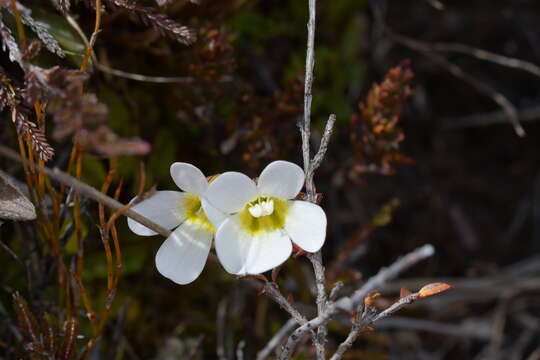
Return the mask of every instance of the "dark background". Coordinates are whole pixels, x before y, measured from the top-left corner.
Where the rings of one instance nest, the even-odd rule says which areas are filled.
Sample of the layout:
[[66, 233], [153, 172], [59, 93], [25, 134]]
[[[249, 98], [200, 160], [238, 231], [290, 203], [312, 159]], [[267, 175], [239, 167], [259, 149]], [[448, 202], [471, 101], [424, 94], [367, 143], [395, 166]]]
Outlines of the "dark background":
[[[539, 227], [539, 105], [540, 75], [520, 68], [509, 68], [462, 53], [437, 51], [433, 44], [458, 43], [536, 64], [540, 64], [540, 5], [535, 1], [449, 1], [439, 10], [435, 1], [339, 1], [319, 1], [318, 10], [313, 115], [315, 145], [330, 112], [338, 117], [326, 160], [315, 178], [329, 220], [328, 235], [323, 251], [326, 265], [332, 262], [347, 243], [357, 243], [350, 256], [333, 271], [329, 281], [344, 280], [349, 290], [402, 255], [426, 243], [434, 244], [436, 255], [402, 275], [413, 291], [430, 281], [422, 278], [446, 279], [456, 289], [398, 314], [404, 322], [391, 321], [361, 338], [349, 353], [352, 359], [538, 359], [540, 325], [538, 272], [540, 261], [533, 258], [540, 249]], [[175, 189], [168, 170], [173, 161], [193, 162], [207, 175], [233, 169], [255, 177], [271, 160], [284, 159], [301, 164], [300, 137], [296, 124], [302, 114], [307, 5], [304, 1], [226, 1], [203, 1], [200, 5], [178, 2], [160, 10], [199, 33], [199, 40], [189, 47], [162, 36], [126, 10], [116, 7], [103, 16], [102, 29], [94, 49], [101, 62], [115, 69], [152, 76], [186, 76], [193, 80], [186, 84], [157, 84], [127, 80], [94, 70], [87, 86], [108, 109], [107, 124], [121, 137], [138, 137], [152, 146], [146, 156], [121, 156], [111, 161], [91, 146], [85, 151], [82, 180], [99, 188], [111, 163], [118, 165], [118, 175], [127, 181], [120, 198], [125, 203], [134, 196], [140, 160], [146, 164], [146, 188]], [[124, 267], [110, 319], [92, 358], [162, 359], [177, 358], [216, 358], [216, 341], [223, 335], [226, 352], [231, 354], [240, 340], [246, 340], [246, 357], [250, 359], [285, 322], [288, 316], [267, 298], [223, 271], [219, 264], [209, 262], [198, 281], [181, 287], [160, 276], [152, 262], [162, 238], [140, 238], [129, 232], [123, 220], [118, 225], [124, 256]], [[350, 140], [351, 122], [373, 83], [381, 81], [388, 70], [407, 59], [411, 62], [413, 95], [406, 101], [399, 125], [405, 136], [398, 151], [415, 162], [395, 166], [393, 175], [364, 174], [354, 179], [347, 175], [357, 162]], [[36, 313], [61, 313], [63, 305], [56, 303], [54, 269], [37, 288], [25, 286], [24, 270], [7, 252], [1, 252], [2, 323], [0, 348], [8, 359], [26, 353], [10, 327], [16, 326], [9, 299], [12, 291], [20, 290]], [[84, 278], [92, 298], [104, 300], [106, 271], [103, 249], [96, 230], [97, 214], [95, 203], [84, 201], [84, 219], [87, 229]], [[313, 312], [308, 261], [303, 257], [288, 260], [280, 275], [280, 286], [307, 313]], [[0, 237], [29, 267], [35, 254], [25, 241], [31, 223], [6, 223], [0, 227]], [[56, 125], [51, 121], [47, 135], [57, 154], [47, 165], [65, 168], [72, 145], [71, 138], [58, 139], [51, 135]], [[493, 98], [493, 94], [504, 96], [518, 109], [526, 135], [520, 138]], [[28, 1], [54, 29], [69, 28], [61, 14], [46, 3]], [[94, 12], [86, 3], [73, 3], [71, 10], [87, 35], [93, 28]], [[62, 61], [42, 50], [37, 63], [77, 69], [80, 55]], [[16, 148], [16, 133], [5, 110], [0, 131], [1, 143]], [[334, 348], [347, 335], [347, 325], [331, 325], [329, 348]], [[1, 64], [12, 77], [21, 81], [22, 74], [3, 52]], [[367, 230], [380, 209], [391, 218], [385, 226]], [[1, 159], [1, 166], [23, 181], [21, 168]], [[395, 35], [425, 44], [427, 51], [416, 51]], [[530, 258], [526, 269], [513, 274], [508, 266]], [[396, 299], [399, 283], [382, 292], [386, 299]], [[465, 75], [459, 79], [448, 70], [457, 65]], [[64, 256], [68, 259], [75, 253], [68, 240]], [[80, 334], [90, 336], [82, 314]], [[390, 201], [399, 202], [393, 211], [383, 211]], [[47, 251], [36, 241], [40, 256], [47, 257]], [[216, 320], [218, 309], [225, 311], [225, 320]], [[70, 38], [81, 46], [78, 35], [70, 33]], [[304, 358], [312, 357], [306, 345]], [[227, 329], [220, 335], [219, 322]]]

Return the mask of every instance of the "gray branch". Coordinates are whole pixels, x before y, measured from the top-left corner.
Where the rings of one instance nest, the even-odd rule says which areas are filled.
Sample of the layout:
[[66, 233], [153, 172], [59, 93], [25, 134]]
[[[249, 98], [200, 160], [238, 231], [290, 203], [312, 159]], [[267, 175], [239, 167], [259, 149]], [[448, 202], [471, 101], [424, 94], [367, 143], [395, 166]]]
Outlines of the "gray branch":
[[[280, 356], [280, 360], [286, 360], [290, 359], [297, 344], [302, 338], [306, 332], [319, 327], [329, 322], [339, 309], [352, 313], [362, 306], [364, 298], [372, 291], [382, 286], [388, 281], [396, 277], [402, 272], [419, 262], [433, 255], [435, 251], [432, 245], [427, 244], [419, 248], [399, 259], [389, 267], [381, 269], [378, 274], [371, 278], [357, 291], [351, 296], [342, 297], [335, 302], [327, 302], [325, 311], [321, 314], [297, 328], [289, 338]], [[390, 315], [389, 311], [382, 316], [378, 316], [377, 320]], [[392, 310], [397, 311], [398, 309]]]
[[414, 302], [419, 298], [419, 293], [414, 293], [402, 298], [383, 311], [378, 314], [377, 315], [375, 307], [366, 307], [360, 319], [353, 326], [345, 341], [341, 343], [336, 351], [330, 359], [331, 360], [340, 360], [348, 349], [350, 349], [358, 337], [365, 328], [377, 321], [387, 317], [405, 306]]
[[[39, 171], [44, 173], [53, 179], [62, 184], [72, 187], [75, 191], [104, 205], [115, 211], [123, 211], [123, 215], [129, 217], [165, 237], [169, 236], [171, 232], [138, 213], [130, 209], [126, 209], [126, 205], [121, 203], [70, 175], [56, 168], [51, 169], [47, 167], [43, 167], [38, 164], [34, 164], [34, 167]], [[28, 165], [29, 161], [23, 158], [16, 152], [4, 146], [0, 145], [0, 156]]]
[[304, 171], [307, 175], [311, 164], [310, 159], [311, 108], [312, 100], [313, 68], [314, 70], [314, 45], [316, 21], [316, 0], [309, 0], [309, 18], [307, 26], [308, 30], [305, 77], [304, 92], [304, 111], [303, 124], [301, 125], [302, 147], [304, 166]]
[[344, 311], [352, 312], [357, 308], [358, 304], [362, 304], [363, 299], [372, 291], [382, 287], [387, 282], [395, 278], [402, 272], [419, 262], [434, 255], [435, 251], [434, 246], [427, 244], [404, 256], [387, 268], [382, 268], [377, 275], [371, 278], [358, 290], [350, 297], [343, 297], [335, 304]]
[[291, 315], [295, 322], [301, 325], [306, 323], [307, 319], [283, 296], [275, 284], [269, 282], [265, 282], [263, 289], [264, 293], [268, 295], [271, 298], [286, 311]]
[[[306, 62], [304, 92], [304, 110], [303, 123], [299, 125], [302, 141], [302, 147], [304, 170], [306, 177], [306, 200], [315, 203], [317, 198], [313, 179], [315, 170], [319, 167], [325, 155], [332, 132], [333, 126], [335, 122], [335, 115], [331, 115], [326, 125], [326, 128], [318, 150], [314, 158], [311, 160], [310, 151], [311, 123], [312, 89], [313, 83], [313, 73], [315, 60], [314, 55], [314, 45], [316, 25], [316, 0], [308, 0], [309, 14], [309, 19], [307, 25], [308, 34], [307, 39]], [[317, 308], [319, 316], [325, 312], [327, 305], [327, 295], [325, 287], [326, 282], [321, 252], [320, 251], [308, 255], [313, 267], [315, 273], [317, 292]], [[312, 339], [316, 349], [317, 359], [321, 360], [325, 360], [325, 345], [327, 334], [327, 330], [324, 323], [317, 329], [317, 335]]]
[[270, 340], [262, 350], [257, 353], [256, 360], [263, 360], [267, 358], [270, 354], [282, 341], [288, 334], [296, 325], [297, 323], [295, 319], [290, 319]]

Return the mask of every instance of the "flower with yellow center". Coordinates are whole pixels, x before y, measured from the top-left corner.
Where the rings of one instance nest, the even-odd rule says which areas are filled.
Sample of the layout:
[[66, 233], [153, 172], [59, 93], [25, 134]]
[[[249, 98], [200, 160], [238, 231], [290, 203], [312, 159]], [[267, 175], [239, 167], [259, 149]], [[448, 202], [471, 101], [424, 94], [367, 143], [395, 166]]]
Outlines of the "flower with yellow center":
[[[275, 161], [268, 165], [261, 173], [256, 183], [245, 175], [237, 172], [227, 172], [220, 175], [209, 185], [205, 195], [207, 200], [203, 205], [210, 220], [217, 229], [215, 237], [216, 252], [221, 263], [228, 272], [236, 275], [259, 274], [282, 264], [291, 255], [293, 242], [302, 249], [308, 252], [316, 252], [321, 248], [325, 240], [327, 219], [323, 210], [318, 205], [303, 201], [293, 200], [298, 194], [303, 186], [305, 178], [304, 172], [298, 165], [285, 161]], [[224, 220], [222, 213], [228, 215]]]
[[[171, 176], [178, 187], [185, 192], [173, 191], [158, 191], [151, 197], [133, 206], [132, 210], [137, 212], [165, 228], [170, 230], [175, 229], [160, 247], [155, 257], [156, 267], [162, 275], [179, 284], [186, 284], [192, 282], [200, 275], [208, 257], [215, 231], [214, 227], [208, 219], [203, 207], [208, 186], [207, 179], [197, 167], [186, 163], [178, 162], [171, 165]], [[138, 235], [146, 236], [157, 235], [154, 231], [133, 220], [128, 217], [128, 227]], [[225, 217], [207, 203], [204, 207], [211, 210], [214, 221], [219, 221], [220, 217]]]

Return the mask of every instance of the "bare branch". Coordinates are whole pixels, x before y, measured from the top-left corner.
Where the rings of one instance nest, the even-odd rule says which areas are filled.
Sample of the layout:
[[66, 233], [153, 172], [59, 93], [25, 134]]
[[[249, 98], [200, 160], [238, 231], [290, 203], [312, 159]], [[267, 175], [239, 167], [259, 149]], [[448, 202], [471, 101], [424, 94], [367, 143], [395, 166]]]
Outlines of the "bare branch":
[[243, 360], [244, 358], [244, 350], [246, 345], [246, 341], [245, 340], [241, 340], [238, 344], [237, 346], [236, 353], [236, 360]]
[[344, 354], [354, 343], [363, 330], [369, 325], [394, 313], [403, 307], [414, 302], [420, 297], [420, 293], [415, 293], [400, 299], [389, 307], [377, 315], [375, 307], [366, 306], [362, 315], [353, 326], [345, 341], [341, 343], [336, 351], [330, 359], [331, 360], [341, 360]]
[[332, 356], [329, 360], [337, 360], [341, 359], [345, 352], [350, 349], [358, 337], [360, 335], [367, 325], [371, 323], [373, 318], [376, 316], [376, 308], [366, 306], [363, 312], [357, 316], [356, 321], [353, 325], [346, 339], [339, 345], [337, 350]]
[[313, 177], [314, 173], [318, 168], [323, 160], [326, 153], [331, 136], [333, 132], [333, 127], [336, 120], [335, 114], [331, 114], [326, 124], [323, 136], [318, 150], [311, 163], [310, 170], [311, 177]]
[[378, 274], [371, 278], [357, 291], [351, 297], [344, 297], [335, 302], [328, 302], [324, 312], [301, 326], [294, 331], [289, 338], [280, 356], [280, 360], [287, 360], [291, 357], [295, 347], [308, 330], [312, 330], [330, 321], [332, 317], [339, 309], [352, 313], [358, 306], [363, 304], [363, 300], [371, 291], [383, 286], [385, 282], [391, 280], [418, 262], [433, 255], [435, 251], [432, 245], [427, 244], [419, 248], [399, 259], [389, 267], [381, 269]]
[[[306, 62], [304, 90], [304, 108], [303, 123], [299, 125], [302, 139], [302, 147], [304, 170], [306, 177], [305, 185], [306, 187], [306, 200], [315, 203], [316, 199], [316, 193], [313, 178], [315, 169], [319, 167], [325, 155], [335, 120], [335, 116], [331, 115], [326, 125], [325, 132], [322, 139], [321, 144], [314, 159], [311, 159], [310, 154], [311, 114], [312, 96], [313, 74], [315, 60], [314, 57], [314, 46], [316, 23], [316, 0], [308, 0], [309, 14], [309, 19], [307, 24], [308, 34], [307, 39]], [[314, 269], [317, 286], [317, 307], [319, 317], [323, 314], [327, 305], [327, 296], [325, 286], [326, 282], [321, 252], [317, 251], [316, 253], [308, 255]], [[312, 339], [316, 349], [317, 359], [321, 360], [325, 360], [325, 344], [327, 333], [326, 327], [322, 323], [317, 332], [317, 336]]]
[[400, 299], [389, 307], [383, 311], [378, 314], [371, 322], [375, 322], [389, 316], [394, 313], [396, 312], [403, 307], [412, 303], [418, 299], [420, 295], [418, 292], [409, 295]]
[[282, 341], [294, 327], [297, 323], [295, 319], [289, 319], [281, 329], [273, 336], [262, 350], [257, 353], [256, 360], [263, 360], [270, 355], [270, 354]]
[[217, 326], [217, 338], [216, 353], [219, 360], [227, 360], [225, 348], [225, 332], [226, 324], [225, 326], [227, 307], [227, 299], [225, 298], [220, 301], [218, 305], [216, 320]]
[[456, 77], [466, 82], [476, 89], [478, 92], [482, 93], [490, 98], [501, 107], [513, 127], [517, 135], [521, 137], [525, 136], [525, 131], [519, 122], [518, 113], [515, 107], [504, 95], [497, 91], [487, 84], [474, 77], [467, 73], [458, 66], [450, 62], [445, 58], [434, 51], [436, 51], [432, 45], [415, 40], [393, 32], [389, 30], [386, 30], [391, 39], [409, 48], [422, 53], [430, 58], [435, 62], [441, 65], [449, 72]]
[[275, 284], [266, 281], [263, 288], [263, 292], [273, 299], [276, 303], [291, 315], [295, 322], [301, 325], [306, 323], [307, 319], [283, 296]]
[[337, 308], [332, 304], [327, 306], [326, 311], [315, 318], [309, 321], [298, 328], [291, 334], [279, 357], [280, 360], [286, 360], [290, 359], [295, 348], [297, 343], [300, 341], [307, 331], [312, 331], [322, 325], [323, 325], [329, 321], [332, 315], [336, 312]]
[[444, 10], [445, 8], [444, 4], [441, 1], [437, 0], [425, 0], [426, 2], [434, 8], [440, 11]]
[[[286, 311], [291, 315], [294, 321], [300, 325], [305, 324], [308, 320], [287, 300], [282, 294], [279, 290], [276, 284], [266, 281], [262, 290], [263, 292], [271, 298]], [[311, 336], [316, 347], [319, 346], [320, 347], [317, 334], [312, 329]]]
[[489, 329], [478, 326], [468, 326], [468, 324], [451, 324], [439, 321], [427, 320], [410, 317], [393, 316], [382, 321], [377, 323], [377, 329], [402, 329], [420, 331], [438, 334], [449, 337], [453, 337], [473, 339], [483, 341], [488, 340], [490, 336]]
[[362, 304], [363, 299], [372, 291], [383, 286], [387, 282], [395, 278], [402, 272], [419, 262], [434, 255], [435, 251], [434, 246], [427, 244], [404, 256], [387, 268], [382, 268], [377, 275], [371, 278], [357, 291], [350, 297], [341, 298], [336, 304], [340, 308], [349, 312], [352, 312], [360, 304]]
[[[303, 124], [301, 125], [302, 147], [304, 166], [304, 173], [308, 173], [311, 165], [310, 158], [311, 108], [312, 100], [313, 68], [314, 70], [314, 45], [316, 21], [316, 0], [309, 0], [309, 18], [307, 26], [308, 30], [306, 57], [305, 82], [304, 87], [304, 111]], [[307, 188], [308, 196], [311, 189]]]
[[434, 49], [441, 52], [455, 52], [471, 56], [476, 58], [482, 60], [498, 64], [499, 65], [511, 68], [518, 69], [528, 72], [540, 78], [540, 67], [530, 62], [493, 53], [488, 51], [463, 44], [457, 43], [435, 43], [431, 45]]
[[343, 282], [339, 281], [337, 282], [336, 282], [330, 292], [329, 299], [330, 301], [334, 301], [338, 294], [341, 289], [343, 288], [344, 284]]
[[[66, 13], [65, 18], [67, 21], [77, 33], [87, 48], [91, 49], [90, 55], [94, 66], [99, 70], [107, 74], [136, 81], [158, 83], [182, 83], [186, 84], [195, 82], [194, 77], [174, 77], [152, 76], [128, 72], [121, 70], [112, 68], [99, 62], [91, 44], [87, 37], [75, 19], [70, 15]], [[233, 79], [229, 77], [225, 77], [217, 81], [221, 82], [229, 82]]]
[[[507, 117], [504, 111], [493, 111], [484, 113], [468, 115], [468, 116], [448, 118], [444, 118], [442, 127], [445, 129], [449, 129], [470, 127], [485, 126], [507, 122]], [[534, 105], [532, 106], [523, 108], [518, 110], [518, 115], [520, 122], [536, 121], [540, 119], [540, 105]]]
[[[123, 204], [106, 195], [94, 188], [84, 183], [72, 176], [56, 168], [43, 167], [38, 164], [34, 164], [35, 169], [46, 174], [47, 175], [60, 183], [71, 187], [83, 195], [88, 197], [104, 205], [115, 211], [121, 210], [124, 211], [123, 215], [129, 217], [165, 237], [169, 236], [171, 232], [136, 212], [129, 209], [126, 210], [126, 205]], [[24, 159], [16, 152], [0, 144], [0, 156], [28, 165], [30, 163], [28, 160]]]
[[[327, 300], [325, 270], [323, 264], [321, 250], [315, 253], [307, 255], [312, 264], [315, 274], [317, 293], [316, 303], [318, 316], [325, 312], [327, 305]], [[327, 330], [324, 324], [317, 329], [317, 342], [314, 343], [319, 357], [325, 358], [325, 352], [324, 347], [327, 337]]]

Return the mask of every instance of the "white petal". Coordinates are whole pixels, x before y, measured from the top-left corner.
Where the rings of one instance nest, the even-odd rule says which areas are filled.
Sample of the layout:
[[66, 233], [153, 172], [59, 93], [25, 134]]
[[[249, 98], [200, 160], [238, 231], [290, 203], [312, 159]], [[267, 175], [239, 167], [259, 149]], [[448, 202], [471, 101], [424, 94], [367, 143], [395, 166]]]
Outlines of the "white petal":
[[246, 274], [259, 274], [272, 269], [280, 265], [288, 259], [292, 252], [292, 244], [290, 238], [282, 229], [271, 232], [265, 232], [252, 238], [252, 245], [247, 259], [246, 268]]
[[216, 250], [219, 260], [228, 272], [236, 275], [257, 274], [267, 271], [282, 264], [290, 255], [292, 251], [292, 244], [288, 236], [281, 230], [252, 235], [243, 231], [240, 227], [236, 215], [226, 219], [216, 233]]
[[207, 259], [211, 245], [213, 234], [187, 221], [178, 227], [165, 241], [158, 250], [155, 259], [157, 269], [162, 275], [179, 284], [186, 284], [192, 282], [199, 276], [203, 269]]
[[[167, 229], [171, 229], [177, 226], [186, 219], [183, 209], [184, 200], [186, 195], [185, 193], [174, 191], [157, 191], [153, 196], [137, 204], [130, 209]], [[128, 218], [128, 225], [131, 230], [137, 234], [143, 236], [149, 236], [154, 235], [157, 233], [130, 218]]]
[[222, 212], [212, 205], [203, 197], [201, 202], [204, 211], [208, 219], [217, 230], [223, 221], [227, 218], [227, 215]]
[[217, 255], [221, 263], [227, 272], [234, 274], [238, 274], [245, 273], [245, 264], [251, 241], [250, 243], [251, 237], [240, 230], [236, 216], [233, 215], [228, 217], [221, 225], [216, 232], [215, 237], [215, 246]]
[[174, 181], [178, 187], [182, 190], [186, 192], [202, 196], [206, 190], [208, 185], [206, 178], [202, 172], [198, 168], [191, 164], [182, 162], [176, 162], [171, 165], [170, 170], [171, 176]]
[[305, 178], [304, 171], [297, 165], [293, 163], [285, 161], [274, 161], [264, 168], [258, 180], [258, 189], [260, 194], [263, 195], [271, 196], [282, 199], [294, 199], [300, 191], [304, 183]]
[[304, 201], [289, 201], [289, 208], [284, 228], [291, 238], [294, 243], [307, 252], [316, 252], [321, 248], [325, 241], [327, 221], [325, 212], [320, 206]]
[[253, 200], [257, 197], [257, 191], [255, 183], [250, 178], [243, 174], [238, 172], [227, 172], [220, 175], [213, 181], [209, 185], [205, 196], [208, 201], [219, 210], [225, 213], [230, 214], [238, 212], [243, 208], [245, 204]]

